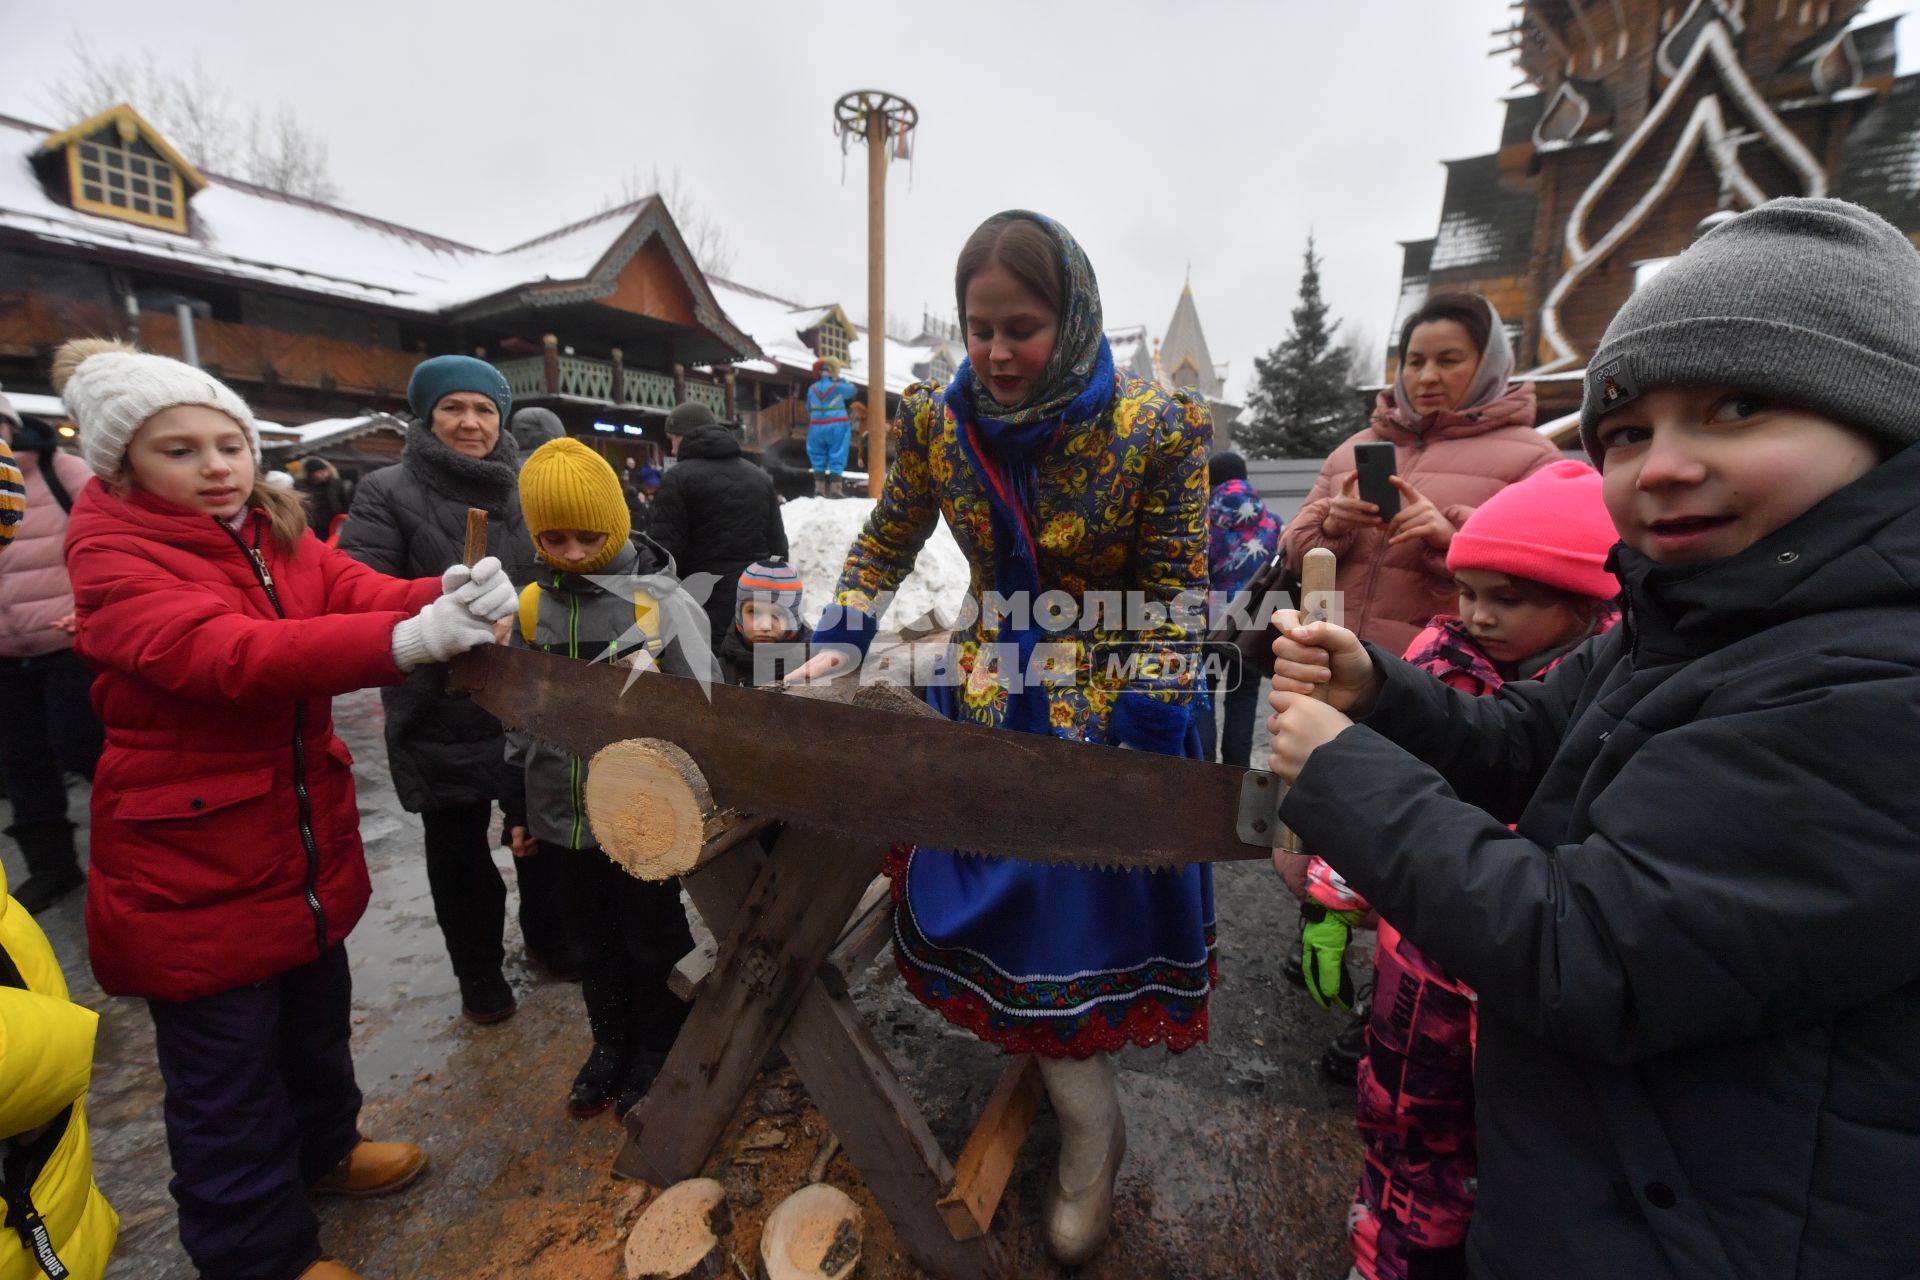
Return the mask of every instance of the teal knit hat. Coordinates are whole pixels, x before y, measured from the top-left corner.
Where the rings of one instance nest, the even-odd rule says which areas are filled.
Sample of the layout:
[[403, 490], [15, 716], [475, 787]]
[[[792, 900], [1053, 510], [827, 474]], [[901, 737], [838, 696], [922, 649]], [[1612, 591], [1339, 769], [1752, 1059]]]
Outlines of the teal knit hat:
[[430, 422], [433, 408], [445, 396], [458, 392], [482, 394], [494, 400], [504, 429], [511, 415], [512, 396], [505, 378], [495, 366], [477, 358], [461, 355], [444, 355], [428, 359], [417, 365], [408, 383], [407, 400], [414, 415], [423, 422]]

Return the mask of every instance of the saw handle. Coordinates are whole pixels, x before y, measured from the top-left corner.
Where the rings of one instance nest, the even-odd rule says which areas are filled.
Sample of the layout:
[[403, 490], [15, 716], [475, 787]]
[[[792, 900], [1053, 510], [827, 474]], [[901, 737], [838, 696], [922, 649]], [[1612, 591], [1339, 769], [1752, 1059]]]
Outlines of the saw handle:
[[488, 517], [485, 510], [469, 507], [466, 514], [466, 525], [462, 563], [468, 567], [472, 567], [487, 554], [487, 533]]
[[[1333, 552], [1326, 548], [1314, 548], [1306, 553], [1302, 564], [1300, 610], [1303, 624], [1330, 619], [1334, 599], [1337, 560]], [[1302, 853], [1298, 835], [1289, 828], [1283, 831], [1282, 852], [1296, 854]], [[1311, 696], [1317, 701], [1326, 702], [1329, 692], [1329, 684], [1324, 682], [1315, 685]]]

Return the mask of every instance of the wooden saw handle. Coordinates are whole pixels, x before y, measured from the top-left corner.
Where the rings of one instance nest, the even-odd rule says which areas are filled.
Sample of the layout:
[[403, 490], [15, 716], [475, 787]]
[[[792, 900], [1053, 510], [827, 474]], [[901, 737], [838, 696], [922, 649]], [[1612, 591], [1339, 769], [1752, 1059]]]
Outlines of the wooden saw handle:
[[487, 513], [481, 509], [468, 507], [467, 512], [463, 557], [463, 564], [471, 567], [487, 555]]
[[[1330, 618], [1334, 599], [1337, 561], [1333, 552], [1326, 548], [1314, 548], [1306, 553], [1302, 564], [1300, 610], [1303, 622], [1325, 621]], [[1289, 828], [1283, 831], [1282, 851], [1295, 854], [1302, 852], [1298, 835]], [[1329, 689], [1326, 683], [1315, 685], [1311, 696], [1322, 703], [1327, 700]]]

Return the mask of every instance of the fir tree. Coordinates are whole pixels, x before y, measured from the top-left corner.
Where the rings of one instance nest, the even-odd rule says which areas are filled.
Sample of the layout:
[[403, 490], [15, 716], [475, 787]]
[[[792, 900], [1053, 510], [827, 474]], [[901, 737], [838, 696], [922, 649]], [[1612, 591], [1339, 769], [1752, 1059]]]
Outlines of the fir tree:
[[1320, 281], [1321, 262], [1311, 235], [1306, 246], [1298, 303], [1291, 312], [1291, 328], [1284, 340], [1264, 357], [1255, 357], [1256, 381], [1250, 397], [1251, 422], [1236, 428], [1235, 439], [1249, 458], [1321, 458], [1360, 425], [1357, 400], [1349, 380], [1355, 353], [1335, 338], [1338, 322], [1330, 320]]

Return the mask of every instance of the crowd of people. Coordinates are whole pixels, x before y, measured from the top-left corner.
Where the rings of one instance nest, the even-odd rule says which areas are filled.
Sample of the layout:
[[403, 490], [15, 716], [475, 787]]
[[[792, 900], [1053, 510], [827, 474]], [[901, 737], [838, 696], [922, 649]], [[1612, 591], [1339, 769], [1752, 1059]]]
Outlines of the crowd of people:
[[[693, 942], [675, 885], [636, 881], [601, 853], [585, 811], [581, 759], [497, 721], [448, 684], [448, 660], [491, 643], [746, 685], [833, 678], [865, 660], [888, 599], [942, 519], [970, 562], [975, 599], [1134, 594], [1154, 606], [1143, 623], [1098, 612], [1061, 635], [1033, 612], [972, 611], [951, 638], [953, 680], [923, 692], [950, 721], [1188, 759], [1266, 766], [1292, 784], [1281, 813], [1308, 852], [1273, 856], [1302, 928], [1267, 944], [1313, 1000], [1352, 1012], [1325, 1061], [1354, 1082], [1363, 1156], [1348, 1217], [1353, 1276], [1900, 1276], [1920, 1265], [1920, 944], [1905, 923], [1920, 887], [1920, 806], [1905, 775], [1920, 738], [1920, 460], [1920, 252], [1877, 216], [1834, 200], [1778, 200], [1720, 224], [1631, 296], [1586, 373], [1579, 461], [1544, 439], [1496, 310], [1476, 295], [1438, 294], [1406, 320], [1397, 375], [1284, 529], [1233, 453], [1213, 453], [1206, 402], [1114, 368], [1091, 259], [1058, 220], [1019, 209], [988, 218], [959, 249], [954, 288], [969, 355], [952, 379], [902, 396], [895, 460], [816, 627], [803, 614], [774, 483], [702, 405], [672, 411], [670, 468], [614, 467], [474, 357], [434, 356], [414, 370], [402, 459], [348, 486], [318, 458], [270, 483], [249, 405], [206, 371], [106, 340], [69, 342], [53, 361], [79, 453], [0, 399], [0, 762], [29, 876], [0, 906], [2, 1274], [102, 1275], [117, 1225], [91, 1177], [84, 1103], [97, 1016], [72, 1001], [33, 914], [85, 884], [88, 957], [103, 991], [146, 1000], [155, 1031], [181, 1240], [208, 1280], [351, 1280], [325, 1252], [309, 1196], [400, 1191], [428, 1165], [424, 1147], [359, 1131], [346, 941], [371, 898], [347, 750], [332, 730], [332, 697], [378, 686], [397, 795], [421, 820], [427, 881], [466, 1017], [484, 1026], [514, 1015], [499, 846], [509, 849], [528, 957], [554, 978], [579, 980], [591, 1046], [563, 1100], [577, 1119], [638, 1105], [686, 1016], [666, 977]], [[914, 845], [890, 856], [897, 964], [912, 995], [971, 1036], [1036, 1060], [1062, 1136], [1041, 1220], [1052, 1257], [1075, 1267], [1106, 1247], [1127, 1133], [1114, 1053], [1204, 1046], [1218, 970], [1213, 874], [1098, 871]], [[1341, 610], [1322, 622], [1285, 608], [1209, 667], [1156, 659], [1122, 670], [1090, 660], [1105, 645], [1166, 656], [1200, 641], [1187, 600], [1233, 598], [1287, 579], [1317, 547], [1338, 557]], [[838, 491], [850, 391], [825, 368], [813, 391], [817, 493]], [[1397, 511], [1362, 493], [1356, 449], [1388, 447]], [[68, 773], [93, 780], [86, 872], [65, 803]], [[1009, 682], [1045, 646], [1066, 646], [1075, 679]], [[488, 513], [486, 555], [464, 563], [468, 509]]]

